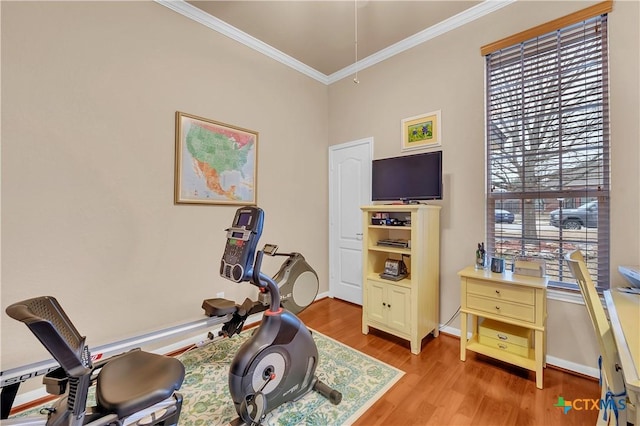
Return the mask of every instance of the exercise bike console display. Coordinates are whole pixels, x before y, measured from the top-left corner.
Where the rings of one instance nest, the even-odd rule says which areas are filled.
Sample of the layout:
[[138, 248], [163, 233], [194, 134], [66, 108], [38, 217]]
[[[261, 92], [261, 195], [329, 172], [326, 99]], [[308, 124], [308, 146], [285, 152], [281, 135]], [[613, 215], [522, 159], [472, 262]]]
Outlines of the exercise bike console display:
[[252, 274], [252, 266], [257, 244], [262, 232], [264, 218], [264, 214], [263, 210], [257, 207], [244, 207], [237, 210], [231, 227], [227, 229], [227, 240], [220, 267], [220, 275], [223, 277], [235, 282], [240, 282], [249, 280]]

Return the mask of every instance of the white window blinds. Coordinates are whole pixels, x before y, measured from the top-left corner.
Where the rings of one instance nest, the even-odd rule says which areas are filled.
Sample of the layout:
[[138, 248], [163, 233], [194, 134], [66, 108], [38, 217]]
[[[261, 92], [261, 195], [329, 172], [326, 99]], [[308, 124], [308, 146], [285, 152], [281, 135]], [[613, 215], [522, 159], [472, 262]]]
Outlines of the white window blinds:
[[[486, 55], [487, 203], [487, 242], [489, 253], [512, 259], [520, 255], [545, 259], [550, 280], [559, 285], [575, 282], [564, 261], [564, 254], [575, 249], [582, 249], [592, 276], [600, 287], [609, 287], [609, 138], [607, 16], [601, 15], [490, 53]], [[513, 213], [513, 222], [510, 216], [501, 210]]]

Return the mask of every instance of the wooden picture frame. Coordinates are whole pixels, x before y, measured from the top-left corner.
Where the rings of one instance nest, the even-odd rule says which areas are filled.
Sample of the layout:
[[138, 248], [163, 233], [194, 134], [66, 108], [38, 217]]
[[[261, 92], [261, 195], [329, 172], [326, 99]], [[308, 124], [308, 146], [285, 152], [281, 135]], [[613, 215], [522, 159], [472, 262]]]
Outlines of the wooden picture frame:
[[257, 158], [258, 132], [177, 111], [176, 115], [175, 176], [174, 203], [179, 204], [217, 204], [240, 205], [257, 205]]
[[413, 150], [424, 149], [441, 146], [441, 137], [440, 122], [441, 110], [431, 112], [411, 117], [402, 120], [401, 125], [401, 151], [409, 151]]

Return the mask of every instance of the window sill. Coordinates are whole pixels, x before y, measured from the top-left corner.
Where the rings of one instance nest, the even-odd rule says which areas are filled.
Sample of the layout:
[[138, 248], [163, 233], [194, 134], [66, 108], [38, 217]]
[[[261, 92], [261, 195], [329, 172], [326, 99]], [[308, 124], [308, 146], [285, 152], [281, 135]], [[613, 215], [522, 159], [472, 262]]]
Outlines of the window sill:
[[563, 289], [556, 287], [554, 288], [548, 288], [547, 293], [547, 299], [552, 300], [562, 301], [563, 302], [584, 305], [584, 300], [580, 292], [575, 290], [569, 289]]
[[[577, 285], [567, 284], [559, 284], [556, 283], [549, 286], [547, 290], [547, 299], [582, 305], [585, 305], [583, 297]], [[603, 293], [606, 289], [596, 287], [599, 297], [603, 302]]]

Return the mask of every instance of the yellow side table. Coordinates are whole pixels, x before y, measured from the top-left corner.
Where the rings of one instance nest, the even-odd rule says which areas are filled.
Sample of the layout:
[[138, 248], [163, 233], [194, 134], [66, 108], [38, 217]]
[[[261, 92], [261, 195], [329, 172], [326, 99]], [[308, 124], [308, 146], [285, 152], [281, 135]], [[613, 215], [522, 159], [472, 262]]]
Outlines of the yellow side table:
[[[543, 369], [546, 365], [545, 357], [546, 351], [546, 290], [549, 279], [545, 278], [516, 275], [511, 272], [495, 273], [484, 269], [477, 270], [471, 265], [458, 273], [461, 279], [461, 327], [460, 360], [466, 361], [466, 349], [531, 370], [536, 371], [536, 387], [543, 389]], [[491, 323], [491, 329], [496, 334], [487, 338], [486, 332], [481, 340], [479, 329], [479, 318], [488, 319]], [[528, 330], [533, 334], [533, 347], [529, 347], [523, 352], [519, 346], [523, 344], [521, 340]], [[467, 339], [468, 315], [472, 318], [471, 338]], [[504, 324], [502, 331], [499, 324]]]

